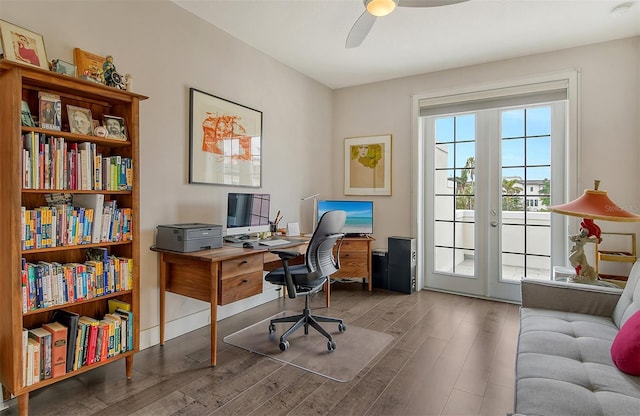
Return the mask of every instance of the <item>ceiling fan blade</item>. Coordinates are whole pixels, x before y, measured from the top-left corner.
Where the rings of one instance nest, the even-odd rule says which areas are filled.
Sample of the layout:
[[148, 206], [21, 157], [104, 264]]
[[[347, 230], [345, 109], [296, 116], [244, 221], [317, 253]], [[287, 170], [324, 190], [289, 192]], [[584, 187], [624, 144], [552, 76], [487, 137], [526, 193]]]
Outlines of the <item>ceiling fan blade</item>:
[[351, 48], [358, 47], [363, 41], [373, 26], [377, 18], [366, 11], [357, 19], [350, 31], [347, 37], [345, 44], [345, 48]]
[[465, 2], [469, 0], [398, 0], [398, 7], [436, 7], [450, 5]]

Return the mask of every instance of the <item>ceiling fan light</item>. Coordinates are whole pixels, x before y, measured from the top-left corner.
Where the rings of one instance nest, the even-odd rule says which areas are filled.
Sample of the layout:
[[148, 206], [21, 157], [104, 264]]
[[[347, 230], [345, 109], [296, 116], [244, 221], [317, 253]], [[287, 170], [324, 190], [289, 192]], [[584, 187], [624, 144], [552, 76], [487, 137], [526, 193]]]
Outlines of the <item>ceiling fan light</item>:
[[374, 16], [379, 17], [385, 16], [391, 13], [396, 7], [396, 1], [392, 0], [367, 0], [366, 4], [366, 8], [368, 12]]

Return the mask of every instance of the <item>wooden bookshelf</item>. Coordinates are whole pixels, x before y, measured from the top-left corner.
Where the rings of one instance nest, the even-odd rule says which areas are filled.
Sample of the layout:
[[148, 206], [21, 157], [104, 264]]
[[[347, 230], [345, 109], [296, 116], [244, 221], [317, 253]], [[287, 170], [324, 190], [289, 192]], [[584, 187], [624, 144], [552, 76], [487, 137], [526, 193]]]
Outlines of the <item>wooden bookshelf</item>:
[[[139, 103], [148, 97], [5, 60], [0, 61], [0, 187], [3, 195], [0, 204], [0, 239], [2, 246], [0, 253], [0, 314], [2, 321], [0, 328], [0, 381], [3, 387], [3, 397], [16, 396], [20, 415], [27, 415], [30, 392], [123, 358], [126, 364], [126, 376], [131, 377], [133, 370], [133, 356], [139, 349], [139, 269], [140, 265], [139, 250]], [[54, 310], [63, 309], [99, 319], [108, 313], [108, 299], [118, 299], [130, 304], [133, 315], [133, 349], [57, 377], [43, 380], [26, 387], [23, 372], [22, 328], [31, 329], [52, 321]], [[131, 236], [130, 240], [31, 249], [25, 250], [22, 245], [23, 222], [21, 208], [32, 209], [46, 205], [46, 196], [53, 193], [84, 194], [104, 194], [106, 199], [115, 200], [120, 208], [130, 208], [133, 219], [130, 226]], [[118, 156], [131, 159], [131, 189], [114, 191], [89, 189], [80, 190], [64, 189], [23, 189], [22, 137], [26, 134], [37, 134], [63, 138], [66, 143], [91, 142], [102, 156]], [[24, 311], [21, 272], [23, 258], [30, 262], [84, 262], [88, 248], [105, 247], [109, 255], [133, 259], [132, 283], [130, 288], [90, 299]], [[128, 141], [68, 133], [66, 105], [71, 105], [91, 109], [93, 119], [102, 120], [102, 115], [113, 115], [126, 118]], [[21, 126], [21, 102], [26, 100], [33, 115], [38, 114], [38, 92], [52, 93], [60, 96], [62, 103], [62, 131]]]

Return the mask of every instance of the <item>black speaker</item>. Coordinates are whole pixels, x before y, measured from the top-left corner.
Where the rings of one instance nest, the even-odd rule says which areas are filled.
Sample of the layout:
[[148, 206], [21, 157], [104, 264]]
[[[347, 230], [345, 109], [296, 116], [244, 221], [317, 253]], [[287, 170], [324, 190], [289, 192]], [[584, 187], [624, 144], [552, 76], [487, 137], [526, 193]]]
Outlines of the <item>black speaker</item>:
[[381, 249], [372, 250], [372, 286], [376, 288], [388, 290], [389, 288], [388, 273], [388, 261], [387, 250]]
[[409, 237], [399, 237], [396, 236], [388, 238], [388, 270], [389, 290], [410, 294], [416, 291], [417, 282], [416, 277], [417, 260], [416, 239]]

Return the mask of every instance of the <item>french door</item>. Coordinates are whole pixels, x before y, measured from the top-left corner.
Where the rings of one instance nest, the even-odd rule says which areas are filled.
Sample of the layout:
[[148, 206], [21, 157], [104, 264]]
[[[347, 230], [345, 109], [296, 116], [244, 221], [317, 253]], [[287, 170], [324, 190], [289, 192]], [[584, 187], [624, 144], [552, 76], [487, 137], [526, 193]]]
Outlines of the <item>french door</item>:
[[520, 295], [519, 281], [523, 276], [549, 278], [554, 261], [562, 261], [564, 244], [552, 244], [553, 240], [564, 239], [563, 226], [546, 208], [565, 197], [566, 99], [520, 105], [497, 106], [493, 103], [474, 110], [426, 115], [421, 116], [424, 165], [424, 188], [425, 202], [422, 221], [425, 225], [424, 264], [425, 287], [490, 298], [519, 301]]

